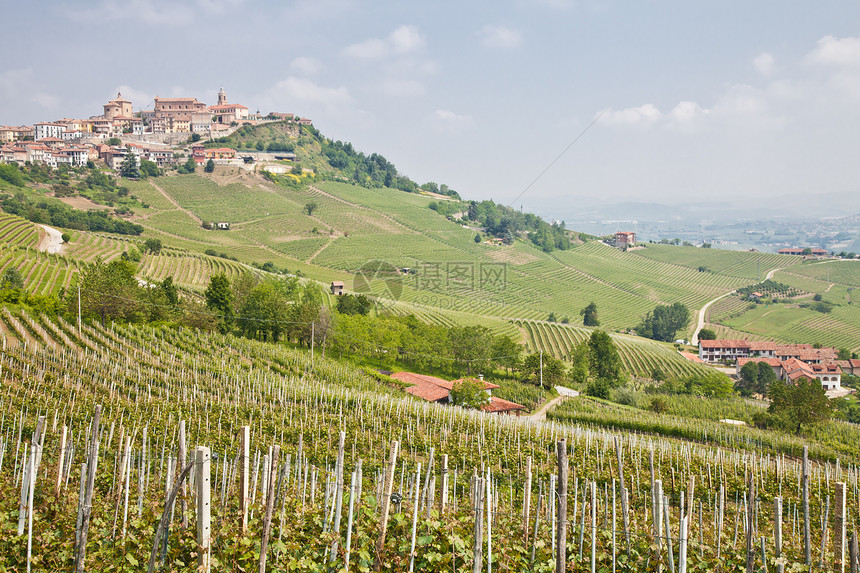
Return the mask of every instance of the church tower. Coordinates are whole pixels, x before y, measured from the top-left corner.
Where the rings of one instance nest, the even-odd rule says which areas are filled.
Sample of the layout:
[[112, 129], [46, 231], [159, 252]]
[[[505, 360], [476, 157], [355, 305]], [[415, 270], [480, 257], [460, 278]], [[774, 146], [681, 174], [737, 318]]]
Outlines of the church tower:
[[218, 93], [217, 105], [223, 105], [227, 104], [227, 101], [226, 92], [222, 85]]

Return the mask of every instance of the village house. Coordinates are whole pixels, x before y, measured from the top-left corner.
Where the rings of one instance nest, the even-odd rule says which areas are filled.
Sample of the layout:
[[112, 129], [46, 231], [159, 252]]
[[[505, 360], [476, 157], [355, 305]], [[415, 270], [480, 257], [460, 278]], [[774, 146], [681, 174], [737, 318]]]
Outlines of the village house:
[[[800, 256], [804, 254], [805, 248], [785, 248], [778, 251], [779, 254]], [[808, 254], [814, 256], [825, 256], [829, 253], [824, 249], [818, 248], [810, 248]]]
[[826, 391], [841, 389], [841, 380], [842, 370], [836, 362], [821, 364], [810, 364], [796, 358], [790, 358], [786, 360], [775, 358], [767, 358], [749, 357], [737, 359], [736, 372], [739, 376], [743, 366], [750, 362], [765, 362], [771, 367], [778, 379], [793, 383], [804, 377], [810, 380], [818, 380]]
[[635, 246], [636, 238], [636, 233], [634, 232], [620, 231], [615, 233], [615, 247], [623, 250], [629, 247]]
[[33, 137], [36, 141], [47, 138], [56, 138], [61, 139], [63, 131], [65, 130], [65, 125], [59, 123], [45, 122], [42, 122], [34, 124]]
[[337, 296], [341, 296], [344, 292], [344, 285], [343, 281], [333, 281], [330, 286], [331, 294]]
[[411, 385], [404, 390], [409, 394], [427, 401], [447, 404], [451, 402], [450, 393], [454, 385], [468, 380], [482, 383], [490, 401], [481, 408], [484, 412], [519, 415], [527, 407], [507, 400], [491, 396], [492, 389], [499, 388], [498, 385], [485, 381], [480, 377], [476, 379], [460, 379], [452, 381], [448, 381], [437, 377], [406, 372], [395, 372], [390, 377]]
[[221, 87], [218, 93], [218, 104], [208, 107], [211, 117], [211, 122], [223, 124], [229, 124], [243, 120], [248, 119], [249, 116], [247, 107], [240, 104], [231, 104], [227, 102], [227, 97], [225, 89]]

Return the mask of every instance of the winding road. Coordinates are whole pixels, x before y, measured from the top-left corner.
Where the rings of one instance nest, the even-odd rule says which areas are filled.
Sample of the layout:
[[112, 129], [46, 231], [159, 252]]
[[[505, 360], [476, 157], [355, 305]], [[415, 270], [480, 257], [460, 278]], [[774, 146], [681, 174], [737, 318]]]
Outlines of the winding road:
[[62, 252], [62, 248], [63, 241], [62, 236], [62, 232], [46, 225], [41, 224], [39, 225], [46, 233], [46, 234], [39, 243], [38, 250], [41, 252], [45, 252], [51, 254], [57, 254]]
[[[697, 326], [690, 342], [693, 346], [698, 346], [698, 334], [704, 327], [707, 311], [711, 305], [723, 298], [735, 293], [737, 291], [735, 290], [723, 294], [707, 302], [697, 313]], [[761, 282], [772, 279], [773, 275], [778, 271], [783, 270], [783, 268], [775, 268], [768, 272], [765, 279], [755, 284], [761, 284]]]

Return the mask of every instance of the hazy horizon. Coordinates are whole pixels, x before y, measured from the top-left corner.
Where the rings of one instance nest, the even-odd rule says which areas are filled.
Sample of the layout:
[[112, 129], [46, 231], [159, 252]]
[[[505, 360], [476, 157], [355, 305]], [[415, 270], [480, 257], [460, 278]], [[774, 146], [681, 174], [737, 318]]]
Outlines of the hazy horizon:
[[810, 4], [802, 2], [692, 4], [678, 1], [655, 4], [562, 0], [516, 0], [505, 3], [365, 3], [348, 0], [304, 0], [286, 3], [235, 0], [62, 2], [24, 3], [2, 0], [8, 57], [0, 66], [0, 125], [99, 115], [105, 102], [121, 91], [139, 109], [151, 108], [153, 96], [191, 96], [211, 105], [223, 85], [230, 101], [247, 105], [251, 110], [292, 112], [306, 116], [328, 137], [351, 141], [359, 151], [381, 153], [414, 180], [443, 182], [470, 199], [491, 199], [555, 218], [552, 212], [575, 212], [577, 203], [739, 201], [762, 209], [782, 198], [857, 193], [860, 165], [855, 158], [860, 129], [860, 36], [857, 32], [860, 3], [844, 1]]

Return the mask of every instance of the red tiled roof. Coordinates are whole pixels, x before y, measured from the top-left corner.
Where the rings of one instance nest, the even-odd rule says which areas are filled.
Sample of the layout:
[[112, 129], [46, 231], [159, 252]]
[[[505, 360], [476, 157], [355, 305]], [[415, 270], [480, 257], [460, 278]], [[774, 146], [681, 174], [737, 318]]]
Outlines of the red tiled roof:
[[777, 343], [770, 341], [752, 341], [748, 344], [751, 351], [775, 351], [777, 348]]
[[520, 410], [526, 410], [525, 406], [503, 399], [495, 397], [491, 397], [490, 402], [482, 407], [481, 410], [492, 413]]
[[719, 340], [701, 340], [699, 341], [702, 348], [731, 348], [736, 349], [741, 348], [746, 349], [750, 349], [750, 342], [746, 340], [728, 340], [723, 339]]

